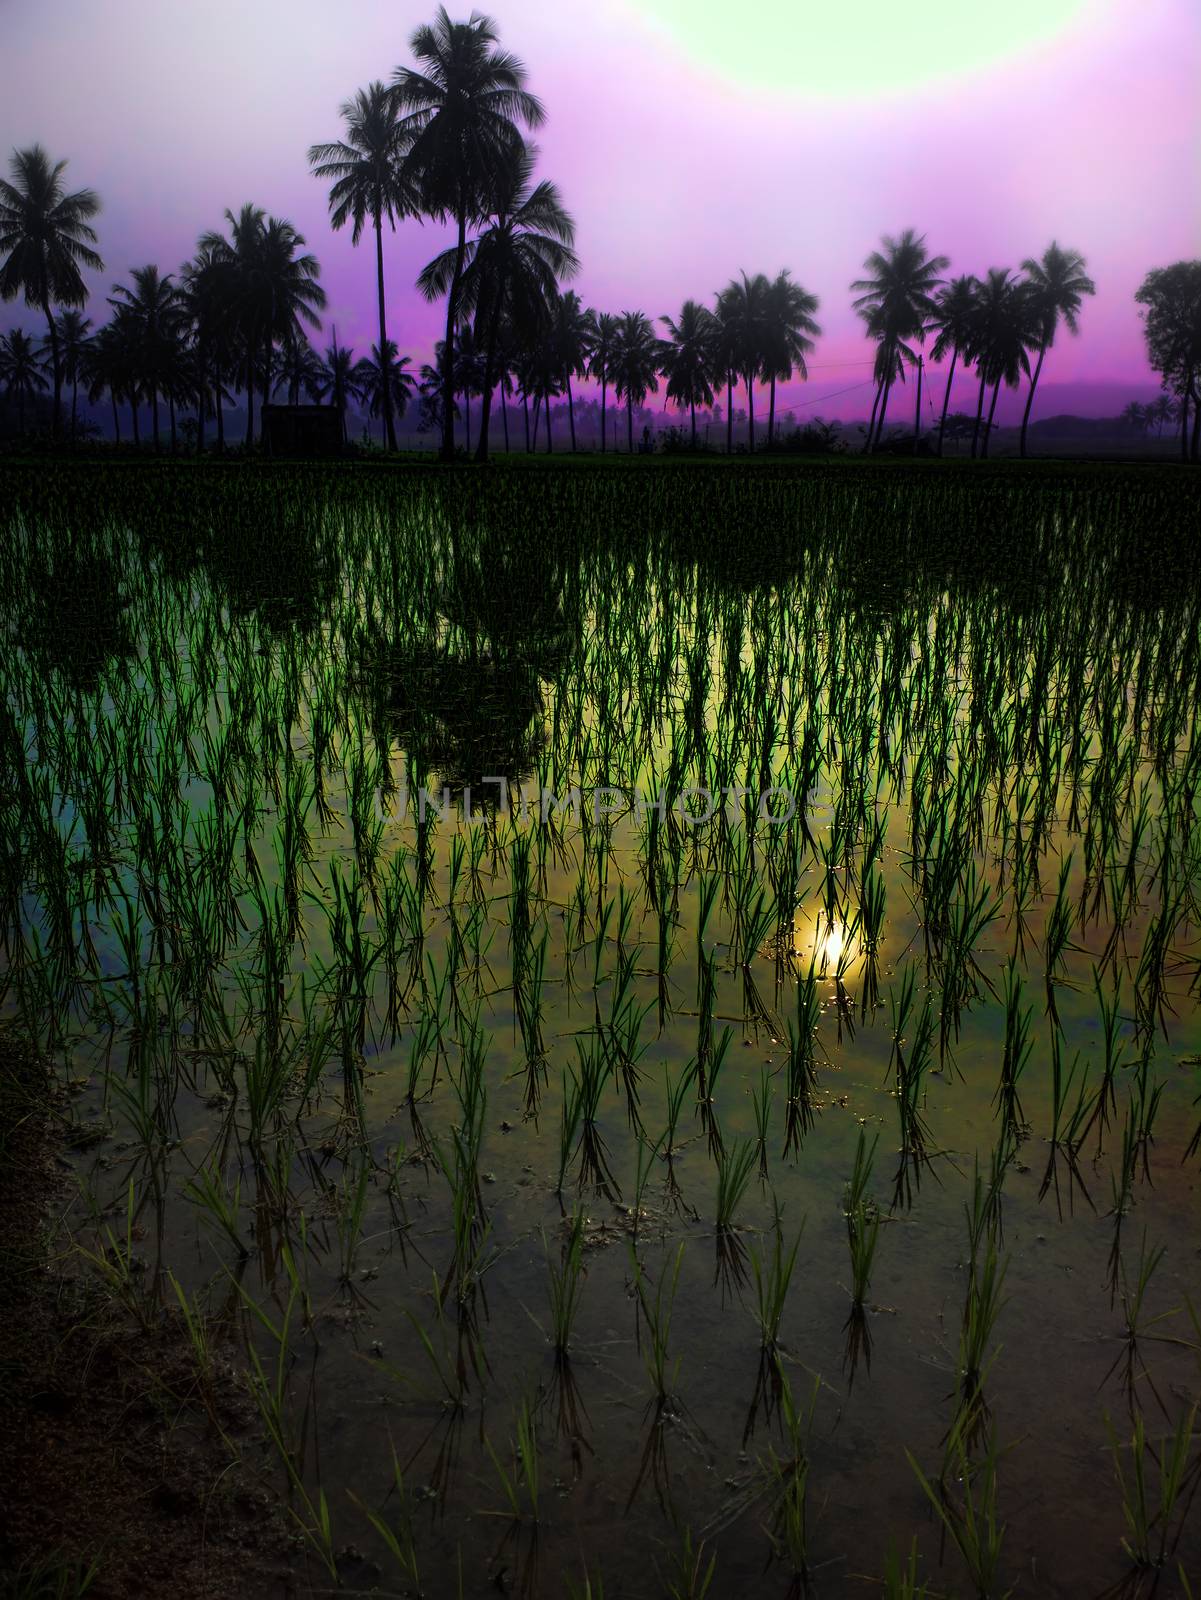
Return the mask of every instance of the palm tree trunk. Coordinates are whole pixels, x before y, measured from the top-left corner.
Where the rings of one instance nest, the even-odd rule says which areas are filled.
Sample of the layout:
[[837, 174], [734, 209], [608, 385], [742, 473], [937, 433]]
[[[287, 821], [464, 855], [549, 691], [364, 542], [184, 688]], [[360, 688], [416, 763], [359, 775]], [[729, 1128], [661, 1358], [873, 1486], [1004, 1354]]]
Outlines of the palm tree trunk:
[[[498, 286], [489, 323], [485, 359], [484, 385], [481, 400], [481, 416], [480, 435], [476, 455], [477, 462], [484, 462], [488, 459], [491, 409], [493, 391], [496, 384], [496, 351], [498, 342], [501, 295]], [[507, 422], [506, 418], [506, 445], [507, 449]]]
[[577, 446], [574, 418], [573, 398], [570, 379], [570, 371], [566, 376], [566, 389], [568, 401], [571, 444], [571, 452], [576, 454]]
[[548, 454], [552, 453], [553, 448], [551, 422], [551, 397], [548, 393], [545, 398], [544, 408], [546, 435], [546, 449]]
[[53, 437], [58, 438], [61, 431], [61, 401], [62, 369], [58, 334], [48, 298], [43, 300], [43, 310], [47, 320], [52, 357], [54, 392], [52, 426]]
[[943, 441], [952, 383], [958, 354], [957, 346], [952, 349], [952, 361], [947, 380], [940, 420], [937, 449], [937, 454], [941, 458], [943, 454]]
[[77, 396], [78, 378], [77, 371], [73, 370], [71, 382], [72, 386], [71, 415], [71, 441], [73, 445], [76, 441], [77, 433]]
[[628, 444], [628, 454], [633, 455], [632, 414], [632, 398], [627, 392], [627, 422]]
[[470, 391], [464, 390], [464, 399], [465, 437], [465, 449], [468, 456], [470, 456], [471, 450], [470, 425]]
[[530, 417], [528, 395], [523, 386], [522, 393], [522, 399], [524, 415], [526, 454], [530, 453], [531, 446], [530, 429]]
[[770, 382], [770, 392], [767, 448], [771, 450], [774, 440], [774, 427], [776, 403], [776, 391], [777, 381], [776, 376], [773, 372]]
[[510, 453], [510, 443], [506, 395], [504, 383], [504, 379], [502, 378], [500, 389], [503, 433], [505, 450], [506, 455]]
[[693, 398], [690, 402], [691, 434], [691, 448], [695, 451], [697, 442], [696, 411], [695, 401]]
[[455, 262], [447, 300], [447, 311], [443, 358], [443, 432], [441, 456], [444, 461], [452, 461], [454, 454], [454, 425], [453, 412], [454, 390], [453, 370], [454, 366], [454, 338], [466, 242], [466, 203], [461, 195], [457, 218], [457, 236]]
[[883, 389], [875, 436], [873, 443], [873, 450], [880, 444], [889, 400], [894, 379], [890, 374], [885, 381]]
[[748, 419], [749, 423], [748, 432], [749, 451], [754, 454], [755, 446], [755, 431], [753, 393], [753, 375], [748, 371], [746, 378], [746, 384], [748, 400]]
[[920, 412], [924, 366], [924, 356], [919, 354], [916, 393], [913, 451], [916, 455], [920, 433]]
[[733, 369], [728, 367], [727, 372], [727, 454], [732, 453], [733, 443]]
[[[378, 195], [373, 217], [373, 222], [376, 238], [377, 291], [379, 333], [381, 360], [385, 358], [387, 351], [387, 339], [385, 309], [384, 262], [382, 239], [382, 208]], [[391, 386], [385, 381], [383, 403], [385, 432], [387, 448], [394, 451], [397, 447], [392, 401]]]
[[133, 436], [135, 446], [140, 448], [140, 430], [136, 389], [131, 389], [130, 398]]
[[602, 394], [601, 417], [601, 452], [605, 453], [607, 446], [607, 424], [606, 420], [607, 402], [607, 368], [602, 368]]
[[977, 410], [973, 435], [971, 453], [971, 458], [975, 459], [977, 455], [978, 441], [980, 432], [986, 383], [986, 377], [983, 365], [981, 365], [980, 384], [979, 389]]
[[985, 429], [982, 450], [982, 458], [987, 458], [989, 453], [989, 445], [993, 426], [994, 416], [999, 396], [999, 390], [1002, 382], [999, 376], [995, 384], [989, 410], [987, 422]]
[[218, 454], [223, 454], [225, 445], [222, 397], [221, 370], [218, 363], [214, 371], [214, 402], [217, 437], [217, 448]]
[[1193, 409], [1193, 420], [1190, 456], [1192, 461], [1198, 461], [1201, 457], [1201, 399], [1196, 392], [1195, 383], [1195, 374], [1190, 370], [1188, 386], [1192, 401]]
[[247, 351], [246, 374], [247, 421], [244, 443], [248, 449], [254, 442], [254, 362], [256, 339], [252, 333]]
[[874, 442], [876, 418], [883, 389], [883, 379], [881, 378], [877, 383], [869, 420], [869, 424], [863, 449], [864, 453], [870, 453]]
[[1027, 452], [1027, 431], [1036, 387], [1040, 376], [1048, 340], [1044, 338], [1040, 345], [1035, 369], [1031, 377], [1020, 433], [1020, 458], [1025, 459]]
[[153, 446], [156, 453], [160, 450], [159, 403], [159, 392], [156, 384], [152, 384], [151, 391]]
[[206, 425], [206, 353], [203, 341], [198, 341], [197, 348], [197, 443], [198, 455], [203, 456], [205, 447]]
[[171, 453], [176, 455], [177, 449], [176, 413], [174, 393], [168, 396], [169, 404], [169, 411], [171, 446]]
[[119, 421], [119, 413], [116, 394], [110, 387], [110, 401], [114, 426], [115, 442], [118, 446], [121, 442], [121, 433]]

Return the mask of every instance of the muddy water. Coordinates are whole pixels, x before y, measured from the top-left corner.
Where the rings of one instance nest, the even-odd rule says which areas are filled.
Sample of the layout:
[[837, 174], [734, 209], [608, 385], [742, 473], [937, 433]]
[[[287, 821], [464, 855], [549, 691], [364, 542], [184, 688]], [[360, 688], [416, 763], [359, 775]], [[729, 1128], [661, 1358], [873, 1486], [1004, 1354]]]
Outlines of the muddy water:
[[[5, 1005], [51, 1045], [76, 1094], [77, 1237], [122, 1248], [131, 1191], [134, 1293], [171, 1299], [170, 1273], [221, 1335], [248, 1341], [272, 1376], [278, 1350], [262, 1319], [289, 1326], [282, 1378], [291, 1481], [267, 1435], [242, 1440], [308, 1520], [323, 1492], [342, 1584], [403, 1595], [414, 1587], [363, 1510], [411, 1526], [425, 1594], [580, 1593], [671, 1594], [686, 1541], [716, 1563], [712, 1594], [796, 1592], [798, 1557], [776, 1544], [770, 1460], [789, 1461], [781, 1383], [808, 1409], [805, 1574], [818, 1594], [876, 1593], [889, 1553], [918, 1543], [920, 1572], [940, 1591], [971, 1593], [965, 1564], [940, 1531], [908, 1455], [933, 1479], [956, 1411], [974, 1172], [1007, 1148], [996, 1249], [1006, 1268], [971, 1460], [996, 1441], [1001, 1593], [1098, 1594], [1131, 1572], [1106, 1418], [1125, 1441], [1138, 1414], [1155, 1440], [1180, 1424], [1201, 1390], [1198, 1159], [1198, 846], [1192, 830], [1193, 737], [1178, 620], [1131, 612], [1089, 581], [1037, 608], [912, 580], [897, 604], [868, 614], [832, 559], [768, 581], [727, 584], [665, 553], [648, 562], [592, 550], [498, 558], [499, 535], [437, 551], [365, 521], [321, 530], [323, 587], [312, 609], [255, 589], [232, 597], [229, 570], [201, 560], [180, 573], [134, 558], [136, 529], [108, 535], [136, 658], [102, 658], [94, 685], [28, 646], [7, 682], [9, 708], [44, 784], [22, 791], [21, 954]], [[669, 809], [658, 833], [624, 804], [593, 821], [589, 798], [603, 783], [646, 794], [716, 778], [797, 796], [805, 827], [744, 815], [694, 828]], [[892, 1011], [912, 967], [917, 1003], [946, 1025], [919, 1086], [926, 1157], [902, 1162]], [[878, 1141], [868, 1191], [883, 1219], [858, 1345], [854, 1346], [845, 1201], [861, 1129]], [[595, 1118], [608, 1180], [589, 1181], [574, 1128], [559, 1185], [564, 1102], [590, 1050], [611, 1060]], [[1053, 1149], [1053, 1045], [1092, 1097], [1104, 1078], [1104, 1004], [1117, 1007], [1112, 1103], [1088, 1099], [1073, 1150]], [[460, 790], [488, 774], [584, 795], [580, 814], [465, 813]], [[582, 1284], [568, 1363], [554, 1355], [547, 1287], [575, 1210], [583, 1216]], [[787, 1139], [789, 1035], [807, 979], [817, 1000], [811, 1116], [798, 1142]], [[1010, 961], [1031, 1018], [1013, 1147], [1005, 1148], [999, 1099]], [[770, 1258], [774, 1229], [798, 1249], [772, 1366], [755, 1323], [755, 1261]], [[474, 1271], [454, 1270], [455, 1131], [479, 1126]], [[70, 884], [104, 877], [106, 892], [74, 900], [72, 961], [50, 961], [57, 890], [32, 838], [60, 838]], [[538, 1516], [511, 1517], [493, 1452], [509, 1474], [522, 1403], [533, 1417], [539, 1460]], [[1196, 1465], [1172, 1514], [1161, 1595], [1201, 1568]], [[671, 1307], [668, 1399], [656, 1401], [636, 1274]], [[720, 1148], [728, 1162], [744, 1140], [755, 1150], [730, 1229], [715, 1229]], [[958, 969], [948, 951], [947, 918], [982, 889], [991, 912]], [[397, 815], [396, 783], [454, 787], [446, 815]], [[870, 827], [886, 911], [869, 952], [862, 897]], [[1144, 1242], [1155, 1261], [1134, 1350], [1121, 1337]], [[932, 818], [940, 803], [970, 820], [944, 896], [934, 881], [953, 853]], [[1047, 944], [1063, 863], [1071, 928], [1048, 987]], [[246, 1259], [196, 1195], [198, 1172], [221, 1187]], [[253, 1083], [275, 1046], [284, 1086], [260, 1117]], [[670, 1141], [667, 1097], [698, 1056], [715, 1079], [687, 1087]], [[195, 960], [202, 905], [228, 926], [206, 963]], [[665, 880], [670, 960], [662, 966], [652, 861]], [[1146, 1134], [1115, 1210], [1128, 1119]], [[1035, 831], [1031, 873], [1018, 889], [1015, 838]], [[326, 1590], [318, 1540], [308, 1545], [308, 1583]], [[100, 796], [112, 826], [103, 848], [88, 806]], [[946, 996], [956, 971], [968, 974], [955, 1025]], [[768, 909], [748, 947], [748, 911], [761, 891]], [[1157, 916], [1168, 930], [1158, 960], [1146, 957]]]

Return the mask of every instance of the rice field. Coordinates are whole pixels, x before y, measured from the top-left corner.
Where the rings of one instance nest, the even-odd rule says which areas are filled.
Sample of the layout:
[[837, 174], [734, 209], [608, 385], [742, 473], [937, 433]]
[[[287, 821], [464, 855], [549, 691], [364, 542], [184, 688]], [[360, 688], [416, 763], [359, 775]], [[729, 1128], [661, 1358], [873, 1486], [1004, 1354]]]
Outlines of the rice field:
[[0, 1019], [37, 1045], [67, 1089], [65, 1249], [141, 1326], [174, 1318], [191, 1349], [200, 1394], [233, 1344], [261, 1424], [230, 1443], [277, 1487], [295, 1522], [300, 1591], [416, 1596], [1031, 1595], [1201, 1593], [1201, 905], [1201, 590], [1193, 483], [1155, 470], [655, 465], [499, 469], [485, 479], [431, 470], [57, 464], [6, 470], [0, 565], [4, 637], [0, 715]]

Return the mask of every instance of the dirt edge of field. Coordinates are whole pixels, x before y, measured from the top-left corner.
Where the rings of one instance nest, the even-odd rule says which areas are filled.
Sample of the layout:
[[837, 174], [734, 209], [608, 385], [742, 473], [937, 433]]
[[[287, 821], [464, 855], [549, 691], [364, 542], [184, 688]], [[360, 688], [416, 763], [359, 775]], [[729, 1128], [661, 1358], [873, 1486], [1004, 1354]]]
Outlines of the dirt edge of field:
[[71, 1193], [61, 1162], [62, 1097], [40, 1060], [9, 1033], [0, 1033], [0, 1449], [0, 1598], [170, 1596], [178, 1600], [214, 1600], [286, 1592], [301, 1559], [285, 1513], [248, 1461], [231, 1454], [230, 1441], [251, 1438], [253, 1408], [237, 1366], [223, 1357], [202, 1393], [181, 1317], [165, 1313], [144, 1329], [73, 1260], [57, 1257], [52, 1216]]

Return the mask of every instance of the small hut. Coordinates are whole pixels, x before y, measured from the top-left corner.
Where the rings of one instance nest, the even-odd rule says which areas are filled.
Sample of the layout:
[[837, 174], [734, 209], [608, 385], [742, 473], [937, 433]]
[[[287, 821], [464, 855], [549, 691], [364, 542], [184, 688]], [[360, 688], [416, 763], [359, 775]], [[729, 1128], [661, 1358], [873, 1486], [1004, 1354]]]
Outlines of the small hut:
[[336, 456], [342, 452], [344, 427], [342, 411], [338, 406], [313, 404], [268, 404], [262, 407], [262, 436], [266, 452], [273, 455], [286, 456], [319, 457]]

